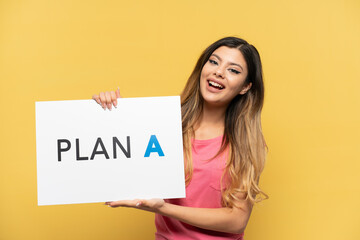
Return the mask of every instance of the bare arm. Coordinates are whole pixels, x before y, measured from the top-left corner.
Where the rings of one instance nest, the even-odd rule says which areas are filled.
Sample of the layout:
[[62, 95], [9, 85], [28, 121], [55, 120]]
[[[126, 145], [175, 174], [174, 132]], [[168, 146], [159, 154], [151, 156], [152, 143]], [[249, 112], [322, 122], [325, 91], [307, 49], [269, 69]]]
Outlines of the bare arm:
[[105, 203], [111, 207], [132, 207], [161, 214], [165, 216], [171, 217], [186, 223], [200, 228], [217, 231], [232, 233], [242, 233], [245, 229], [253, 206], [247, 201], [238, 202], [239, 206], [231, 208], [197, 208], [180, 206], [168, 203], [161, 199], [153, 199], [149, 200], [125, 200]]

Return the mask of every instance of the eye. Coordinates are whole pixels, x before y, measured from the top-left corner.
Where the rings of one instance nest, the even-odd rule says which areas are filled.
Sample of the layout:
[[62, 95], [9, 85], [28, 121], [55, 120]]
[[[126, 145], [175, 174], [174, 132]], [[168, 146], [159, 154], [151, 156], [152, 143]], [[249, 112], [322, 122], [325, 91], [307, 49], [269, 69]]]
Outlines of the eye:
[[234, 69], [229, 69], [229, 71], [235, 73], [235, 74], [239, 74], [241, 72]]
[[215, 60], [209, 59], [208, 61], [212, 64], [218, 65], [216, 64], [218, 64]]

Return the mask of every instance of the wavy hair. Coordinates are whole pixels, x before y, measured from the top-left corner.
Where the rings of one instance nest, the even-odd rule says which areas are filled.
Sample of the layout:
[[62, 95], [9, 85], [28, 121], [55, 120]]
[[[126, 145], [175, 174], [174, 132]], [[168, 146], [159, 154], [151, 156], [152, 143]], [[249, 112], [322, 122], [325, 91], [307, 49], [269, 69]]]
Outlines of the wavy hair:
[[224, 133], [222, 141], [222, 146], [218, 153], [219, 154], [228, 149], [228, 157], [226, 166], [223, 173], [223, 178], [228, 179], [226, 186], [222, 191], [222, 205], [226, 207], [231, 207], [236, 206], [236, 202], [242, 200], [238, 196], [245, 194], [252, 204], [253, 204], [269, 197], [260, 189], [259, 184], [260, 175], [263, 170], [265, 163], [267, 148], [262, 132], [261, 121], [261, 112], [264, 100], [264, 89], [261, 60], [258, 52], [256, 48], [244, 40], [236, 37], [226, 37], [215, 42], [203, 51], [196, 64], [194, 69], [189, 78], [181, 95], [181, 103], [183, 135], [185, 162], [185, 167], [186, 185], [190, 183], [193, 173], [191, 139], [195, 136], [193, 127], [200, 117], [203, 110], [203, 99], [200, 92], [200, 76], [203, 67], [213, 52], [221, 46], [238, 49], [242, 54], [246, 61], [248, 69], [248, 74], [244, 84], [252, 83], [251, 88], [243, 95], [237, 95], [230, 103], [227, 108], [225, 115], [225, 122]]

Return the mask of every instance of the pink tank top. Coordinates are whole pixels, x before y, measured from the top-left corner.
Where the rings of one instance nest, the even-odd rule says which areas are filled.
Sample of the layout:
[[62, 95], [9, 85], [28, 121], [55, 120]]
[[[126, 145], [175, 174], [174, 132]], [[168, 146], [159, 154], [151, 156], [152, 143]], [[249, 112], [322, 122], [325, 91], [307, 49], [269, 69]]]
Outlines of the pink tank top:
[[[186, 198], [165, 200], [166, 202], [182, 206], [206, 208], [221, 208], [221, 194], [220, 181], [226, 162], [226, 157], [224, 153], [214, 158], [221, 146], [222, 136], [220, 136], [215, 138], [206, 140], [192, 140], [192, 147], [193, 169], [193, 176], [191, 182], [186, 188]], [[235, 239], [242, 240], [244, 233], [240, 234], [232, 234], [202, 229], [182, 222], [175, 219], [156, 214], [155, 217], [155, 223], [157, 230], [155, 234], [155, 239], [160, 240], [168, 239], [171, 240], [186, 240], [190, 239], [209, 240]]]

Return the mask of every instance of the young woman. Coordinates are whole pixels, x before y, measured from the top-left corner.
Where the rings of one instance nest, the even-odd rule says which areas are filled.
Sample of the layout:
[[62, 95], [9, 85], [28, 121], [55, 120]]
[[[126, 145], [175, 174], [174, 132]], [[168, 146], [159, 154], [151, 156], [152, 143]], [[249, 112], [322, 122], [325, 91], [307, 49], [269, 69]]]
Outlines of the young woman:
[[[256, 48], [242, 39], [233, 37], [227, 37], [217, 41], [209, 46], [201, 55], [181, 94], [183, 135], [186, 179], [186, 198], [163, 200], [162, 199], [117, 201], [105, 203], [111, 207], [132, 207], [156, 213], [155, 221], [157, 229], [156, 239], [243, 239], [244, 231], [250, 216], [253, 204], [268, 197], [259, 187], [259, 179], [264, 166], [266, 154], [266, 145], [263, 137], [260, 118], [264, 96], [264, 87], [260, 57]], [[116, 98], [120, 97], [119, 88], [117, 91], [101, 93], [92, 97], [105, 109], [117, 104]]]

